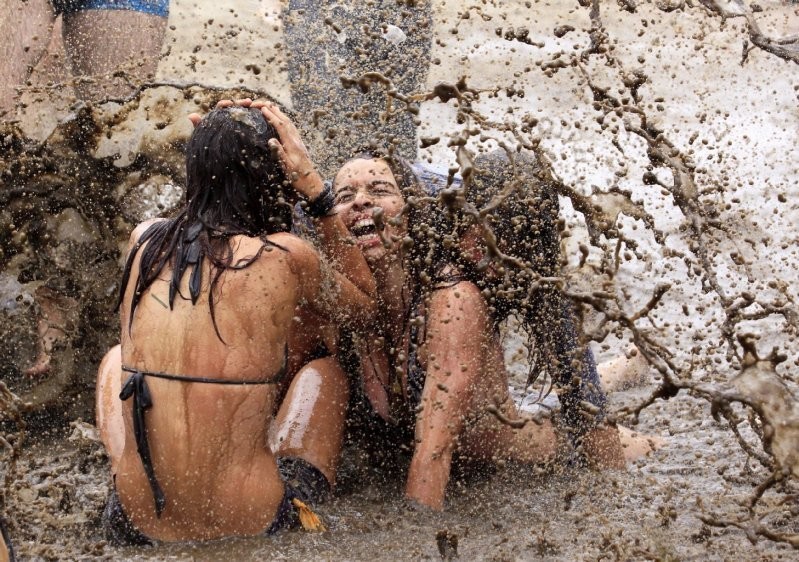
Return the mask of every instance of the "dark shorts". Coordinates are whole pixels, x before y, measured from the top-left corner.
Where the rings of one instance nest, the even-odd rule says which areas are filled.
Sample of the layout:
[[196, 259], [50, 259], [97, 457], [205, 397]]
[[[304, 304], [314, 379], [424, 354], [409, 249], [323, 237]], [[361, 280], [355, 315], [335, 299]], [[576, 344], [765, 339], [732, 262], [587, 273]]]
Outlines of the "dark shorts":
[[135, 528], [128, 518], [121, 504], [115, 485], [113, 484], [103, 513], [101, 522], [107, 539], [110, 543], [116, 546], [144, 546], [153, 544], [151, 540]]
[[169, 0], [50, 0], [51, 4], [56, 15], [75, 13], [88, 10], [127, 10], [150, 14], [162, 17], [167, 17], [169, 13]]
[[[285, 483], [285, 492], [272, 524], [264, 531], [264, 535], [271, 535], [283, 529], [296, 528], [299, 524], [299, 518], [291, 500], [295, 498], [309, 505], [317, 504], [325, 500], [331, 488], [325, 476], [311, 464], [297, 457], [279, 457], [277, 461], [279, 471]], [[153, 540], [137, 530], [125, 513], [120, 501], [116, 488], [112, 486], [102, 518], [102, 523], [108, 542], [116, 546], [145, 546], [153, 544]]]

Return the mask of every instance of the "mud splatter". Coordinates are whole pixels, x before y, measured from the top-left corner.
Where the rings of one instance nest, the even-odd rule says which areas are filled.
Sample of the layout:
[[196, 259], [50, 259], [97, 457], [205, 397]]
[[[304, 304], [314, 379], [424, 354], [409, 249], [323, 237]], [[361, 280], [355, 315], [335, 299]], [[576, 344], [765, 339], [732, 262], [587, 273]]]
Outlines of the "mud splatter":
[[[75, 558], [210, 559], [219, 557], [328, 558], [415, 559], [424, 557], [594, 559], [788, 557], [797, 546], [797, 324], [794, 239], [796, 170], [764, 137], [796, 126], [796, 82], [784, 69], [796, 61], [796, 30], [785, 16], [793, 6], [736, 2], [574, 3], [550, 17], [537, 6], [453, 5], [433, 2], [376, 2], [357, 12], [336, 5], [312, 10], [293, 0], [280, 20], [271, 6], [265, 15], [275, 33], [261, 59], [240, 53], [253, 49], [240, 25], [204, 16], [202, 45], [176, 45], [169, 63], [187, 73], [137, 86], [132, 96], [74, 109], [54, 125], [41, 109], [38, 126], [5, 123], [0, 134], [0, 332], [4, 490], [1, 503], [23, 556], [41, 559]], [[183, 116], [212, 107], [218, 99], [246, 94], [275, 97], [307, 120], [310, 145], [328, 172], [357, 145], [386, 142], [469, 182], [475, 155], [502, 146], [512, 156], [520, 147], [537, 155], [539, 179], [557, 190], [564, 204], [563, 235], [569, 261], [559, 282], [581, 305], [584, 333], [604, 359], [634, 343], [653, 367], [653, 384], [614, 396], [615, 417], [640, 431], [668, 437], [668, 447], [623, 473], [544, 472], [501, 465], [492, 476], [461, 475], [452, 483], [445, 515], [414, 512], [400, 502], [403, 464], [372, 468], [353, 450], [346, 454], [336, 499], [323, 510], [332, 532], [312, 537], [295, 534], [206, 545], [171, 545], [138, 552], [107, 547], [96, 523], [108, 484], [106, 460], [89, 427], [70, 420], [91, 418], [94, 369], [117, 331], [113, 305], [120, 251], [134, 222], [171, 209], [182, 183], [181, 148], [190, 128]], [[35, 341], [43, 310], [35, 295], [44, 286], [66, 310], [48, 376], [30, 379], [23, 374], [37, 356]], [[226, 88], [231, 70], [209, 69], [210, 52], [236, 43], [244, 90]], [[27, 98], [60, 97], [66, 83], [30, 87]], [[435, 204], [461, 204], [445, 191]], [[523, 373], [514, 382], [520, 394], [525, 384]], [[510, 264], [517, 258], [491, 249]], [[520, 358], [510, 367], [526, 374]], [[780, 348], [764, 358], [757, 350]], [[519, 345], [510, 331], [507, 346]]]

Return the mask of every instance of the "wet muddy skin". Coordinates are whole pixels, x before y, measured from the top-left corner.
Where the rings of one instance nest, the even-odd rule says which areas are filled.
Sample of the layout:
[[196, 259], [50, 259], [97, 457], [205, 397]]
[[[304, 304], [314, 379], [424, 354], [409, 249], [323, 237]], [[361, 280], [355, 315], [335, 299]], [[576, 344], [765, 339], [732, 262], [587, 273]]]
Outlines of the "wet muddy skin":
[[[796, 213], [797, 47], [790, 35], [799, 32], [797, 5], [774, 0], [744, 11], [713, 0], [698, 7], [679, 1], [648, 3], [563, 2], [555, 8], [529, 3], [373, 2], [354, 10], [340, 2], [270, 2], [257, 26], [233, 10], [204, 6], [201, 22], [176, 5], [159, 78], [116, 103], [72, 106], [68, 87], [49, 88], [49, 77], [35, 74], [16, 123], [0, 124], [0, 380], [30, 405], [23, 419], [13, 395], [2, 394], [0, 412], [2, 507], [20, 559], [349, 559], [400, 560], [448, 558], [506, 560], [795, 559], [799, 534], [796, 480], [799, 445], [797, 314], [795, 231]], [[116, 295], [120, 253], [134, 224], [172, 209], [181, 196], [183, 144], [191, 129], [184, 115], [207, 111], [220, 99], [245, 95], [273, 97], [294, 111], [321, 166], [328, 174], [359, 145], [393, 138], [398, 152], [468, 178], [474, 153], [505, 143], [532, 151], [546, 164], [544, 178], [562, 198], [567, 290], [581, 304], [585, 331], [600, 359], [611, 359], [634, 342], [653, 366], [644, 387], [612, 395], [612, 410], [622, 423], [666, 440], [665, 447], [620, 473], [561, 468], [554, 472], [507, 465], [489, 474], [453, 479], [444, 514], [413, 510], [402, 502], [403, 466], [370, 468], [357, 447], [346, 450], [335, 498], [319, 509], [330, 531], [139, 549], [106, 546], [98, 524], [110, 482], [107, 459], [91, 428], [95, 369], [104, 351], [117, 341]], [[37, 327], [46, 305], [35, 297], [46, 289], [63, 313], [48, 375], [31, 378], [23, 373], [37, 361]], [[517, 389], [524, 381], [524, 354], [507, 353]], [[256, 37], [264, 60], [249, 54]], [[505, 347], [520, 346], [511, 332]]]

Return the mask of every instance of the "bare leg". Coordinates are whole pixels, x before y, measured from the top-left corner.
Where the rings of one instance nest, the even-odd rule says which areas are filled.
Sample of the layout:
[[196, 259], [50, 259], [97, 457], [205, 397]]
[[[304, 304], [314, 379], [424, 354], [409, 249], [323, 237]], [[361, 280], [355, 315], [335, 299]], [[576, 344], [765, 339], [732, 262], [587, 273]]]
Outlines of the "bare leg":
[[50, 39], [55, 18], [48, 0], [9, 0], [0, 14], [0, 88], [0, 118], [12, 110], [16, 96], [15, 88], [25, 84], [33, 67], [37, 64], [45, 52]]
[[[531, 420], [523, 421], [525, 416], [521, 416], [509, 395], [503, 406], [499, 408], [504, 421], [489, 413], [483, 413], [476, 424], [466, 429], [463, 436], [461, 449], [466, 455], [479, 460], [490, 460], [503, 459], [528, 464], [541, 464], [555, 459], [558, 447], [558, 434], [550, 419], [545, 419], [539, 424]], [[521, 427], [513, 427], [508, 423], [521, 422], [525, 424]], [[486, 412], [487, 404], [482, 404], [482, 410]]]
[[96, 424], [110, 460], [112, 474], [116, 474], [117, 464], [123, 452], [125, 443], [125, 430], [122, 409], [122, 403], [119, 397], [121, 386], [121, 345], [116, 345], [107, 352], [99, 366], [96, 387]]
[[618, 427], [600, 424], [599, 426], [588, 431], [582, 438], [582, 449], [586, 459], [595, 466], [602, 468], [623, 469], [626, 465], [623, 447], [621, 441]]
[[659, 437], [650, 435], [642, 434], [622, 426], [618, 426], [618, 430], [625, 460], [628, 462], [647, 455], [660, 448], [666, 441]]
[[64, 42], [74, 75], [78, 80], [75, 87], [79, 97], [86, 100], [97, 101], [107, 98], [121, 97], [130, 94], [132, 89], [129, 83], [122, 78], [111, 76], [117, 71], [123, 71], [130, 80], [135, 83], [152, 79], [156, 70], [167, 22], [167, 18], [129, 10], [88, 10], [64, 15]]
[[277, 457], [296, 456], [308, 462], [324, 474], [330, 484], [334, 484], [342, 443], [346, 412], [349, 395], [347, 376], [332, 356], [311, 361], [296, 374], [283, 401], [270, 430], [270, 447]]

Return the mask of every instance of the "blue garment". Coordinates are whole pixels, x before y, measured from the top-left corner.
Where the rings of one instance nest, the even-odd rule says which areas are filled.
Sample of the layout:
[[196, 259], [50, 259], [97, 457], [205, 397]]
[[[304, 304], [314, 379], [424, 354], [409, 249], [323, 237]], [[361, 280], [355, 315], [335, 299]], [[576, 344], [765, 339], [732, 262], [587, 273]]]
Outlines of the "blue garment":
[[54, 11], [56, 15], [75, 13], [88, 10], [126, 10], [139, 12], [164, 17], [168, 17], [169, 11], [169, 0], [50, 0]]

